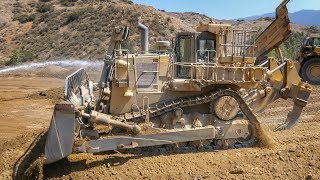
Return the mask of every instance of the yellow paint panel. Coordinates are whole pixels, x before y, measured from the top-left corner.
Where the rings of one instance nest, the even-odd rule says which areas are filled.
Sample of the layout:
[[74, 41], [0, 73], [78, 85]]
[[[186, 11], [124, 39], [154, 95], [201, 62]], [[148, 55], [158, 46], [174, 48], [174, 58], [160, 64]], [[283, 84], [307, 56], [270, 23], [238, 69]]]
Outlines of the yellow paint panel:
[[160, 73], [159, 71], [159, 76], [167, 76], [168, 69], [169, 65], [169, 56], [160, 56], [160, 65], [159, 69]]
[[314, 52], [319, 55], [320, 55], [320, 47], [318, 47], [314, 49]]
[[[280, 70], [278, 70], [272, 74], [272, 78], [277, 81], [282, 81], [283, 77], [283, 76]], [[278, 67], [277, 61], [274, 59], [270, 59], [269, 62], [269, 69], [272, 70]]]

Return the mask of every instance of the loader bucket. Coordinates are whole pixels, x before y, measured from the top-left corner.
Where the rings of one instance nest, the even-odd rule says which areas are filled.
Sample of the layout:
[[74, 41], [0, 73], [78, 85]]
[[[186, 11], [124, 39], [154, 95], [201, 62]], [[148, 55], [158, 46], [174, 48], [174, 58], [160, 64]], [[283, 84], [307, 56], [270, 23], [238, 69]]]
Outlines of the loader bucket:
[[55, 105], [54, 111], [49, 129], [47, 135], [45, 146], [44, 164], [49, 164], [55, 162], [64, 158], [71, 154], [72, 152], [74, 140], [75, 122], [75, 114], [74, 105], [67, 102], [61, 103]]

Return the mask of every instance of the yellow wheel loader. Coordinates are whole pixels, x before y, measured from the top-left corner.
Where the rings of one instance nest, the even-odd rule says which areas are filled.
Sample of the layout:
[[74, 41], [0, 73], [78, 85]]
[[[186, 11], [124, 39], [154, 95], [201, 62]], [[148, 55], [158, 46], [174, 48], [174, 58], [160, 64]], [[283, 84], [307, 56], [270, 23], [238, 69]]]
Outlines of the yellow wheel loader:
[[281, 130], [293, 127], [298, 121], [303, 108], [307, 103], [311, 90], [309, 85], [301, 81], [294, 61], [283, 59], [279, 51], [279, 57], [267, 59], [259, 65], [255, 65], [257, 57], [279, 46], [290, 34], [290, 27], [286, 5], [290, 0], [284, 0], [276, 10], [277, 18], [258, 38], [256, 30], [234, 29], [230, 25], [211, 22], [207, 23], [200, 23], [196, 32], [179, 32], [172, 43], [167, 41], [157, 42], [156, 50], [149, 50], [148, 39], [148, 28], [139, 22], [138, 27], [141, 32], [141, 52], [133, 53], [121, 48], [121, 44], [128, 38], [129, 29], [125, 27], [118, 27], [114, 30], [101, 75], [101, 80], [97, 84], [90, 81], [84, 69], [80, 69], [66, 78], [64, 96], [66, 102], [56, 104], [45, 144], [45, 164], [53, 163], [62, 159], [73, 153], [97, 153], [110, 151], [147, 153], [172, 151], [179, 152], [198, 150], [212, 150], [251, 147], [260, 143], [260, 125], [254, 113], [263, 111], [269, 104], [280, 98], [293, 100], [293, 109], [288, 115], [286, 121], [276, 129]]
[[320, 37], [314, 36], [312, 37], [306, 37], [304, 41], [297, 56], [297, 60], [301, 65], [300, 71], [299, 72], [303, 80], [315, 85], [320, 85]]

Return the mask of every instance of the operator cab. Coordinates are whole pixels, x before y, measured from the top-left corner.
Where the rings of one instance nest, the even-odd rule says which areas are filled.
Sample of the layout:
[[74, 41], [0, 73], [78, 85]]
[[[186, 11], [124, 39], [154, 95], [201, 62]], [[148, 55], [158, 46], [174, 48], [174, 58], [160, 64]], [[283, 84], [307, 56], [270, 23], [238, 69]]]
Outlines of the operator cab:
[[320, 45], [320, 37], [310, 37], [306, 38], [304, 42], [304, 46], [310, 46], [319, 47]]
[[300, 51], [304, 53], [309, 53], [313, 52], [313, 49], [317, 47], [320, 47], [320, 37], [306, 37], [304, 41]]
[[197, 63], [206, 64], [211, 64], [216, 62], [216, 35], [209, 32], [185, 32], [181, 33], [178, 33], [176, 40], [175, 52], [176, 56], [176, 60], [175, 65], [177, 78], [190, 78], [190, 69], [191, 69], [189, 65]]

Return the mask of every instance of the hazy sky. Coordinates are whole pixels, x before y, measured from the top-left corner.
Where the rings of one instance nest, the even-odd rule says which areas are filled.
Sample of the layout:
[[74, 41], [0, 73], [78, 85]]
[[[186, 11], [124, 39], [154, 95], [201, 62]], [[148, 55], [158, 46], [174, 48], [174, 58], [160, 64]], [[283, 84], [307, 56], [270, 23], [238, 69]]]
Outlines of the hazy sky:
[[[162, 10], [174, 12], [186, 12], [190, 11], [208, 15], [208, 16], [219, 19], [234, 19], [246, 17], [254, 15], [259, 15], [267, 13], [274, 12], [276, 7], [284, 0], [133, 0], [135, 3], [149, 5]], [[309, 9], [320, 10], [320, 0], [291, 0], [288, 5], [289, 12], [295, 12], [304, 9]]]

